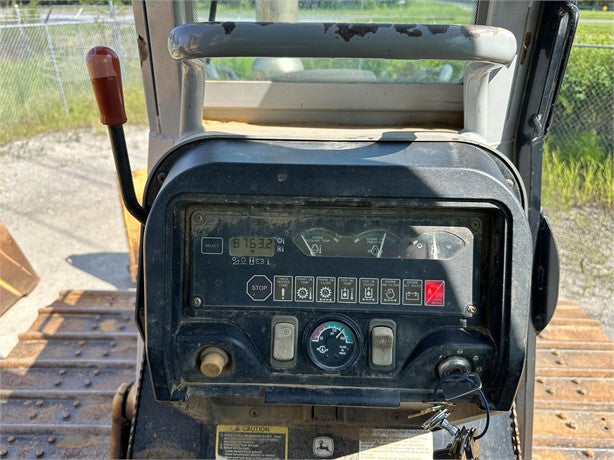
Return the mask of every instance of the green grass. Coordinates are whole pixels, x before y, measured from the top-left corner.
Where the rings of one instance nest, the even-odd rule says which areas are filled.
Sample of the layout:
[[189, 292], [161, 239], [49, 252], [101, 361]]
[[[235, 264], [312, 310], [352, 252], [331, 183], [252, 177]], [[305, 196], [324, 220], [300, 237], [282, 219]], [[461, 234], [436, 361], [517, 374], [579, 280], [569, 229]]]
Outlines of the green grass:
[[586, 133], [575, 142], [560, 146], [554, 145], [551, 141], [547, 141], [544, 149], [542, 183], [542, 194], [544, 206], [550, 208], [566, 208], [576, 205], [597, 204], [611, 209], [614, 204], [614, 165], [613, 156], [607, 153], [600, 147], [594, 134]]
[[[34, 67], [27, 62], [0, 62], [0, 79], [3, 83], [3, 89], [0, 95], [0, 127], [0, 146], [18, 139], [28, 137], [41, 133], [84, 127], [100, 127], [99, 115], [89, 80], [78, 79], [64, 81], [63, 88], [68, 107], [68, 113], [64, 110], [57, 83], [47, 70]], [[129, 124], [147, 125], [146, 107], [143, 88], [140, 79], [135, 77], [128, 79], [124, 89], [124, 96]], [[132, 76], [138, 69], [138, 63], [129, 62], [123, 64]]]
[[574, 43], [587, 44], [612, 45], [614, 42], [614, 22], [609, 23], [582, 22], [581, 18], [576, 31]]
[[614, 11], [610, 11], [590, 10], [580, 10], [579, 14], [580, 20], [586, 19], [597, 20], [614, 20]]
[[[321, 8], [316, 11], [305, 8], [299, 8], [299, 18], [303, 21], [318, 21], [327, 20], [355, 22], [412, 23], [458, 23], [465, 24], [473, 22], [471, 7], [463, 7], [447, 2], [424, 0], [407, 0], [404, 4], [398, 3], [391, 4], [387, 3], [380, 3], [374, 0], [365, 0], [361, 9], [361, 1], [330, 2], [335, 7], [327, 8]], [[253, 15], [251, 20], [255, 20], [254, 9], [239, 4], [225, 3], [221, 2], [218, 6], [217, 15], [218, 20], [232, 19], [237, 15]], [[205, 1], [196, 3], [198, 21], [207, 21], [209, 2]], [[339, 8], [337, 7], [350, 4], [351, 7]]]

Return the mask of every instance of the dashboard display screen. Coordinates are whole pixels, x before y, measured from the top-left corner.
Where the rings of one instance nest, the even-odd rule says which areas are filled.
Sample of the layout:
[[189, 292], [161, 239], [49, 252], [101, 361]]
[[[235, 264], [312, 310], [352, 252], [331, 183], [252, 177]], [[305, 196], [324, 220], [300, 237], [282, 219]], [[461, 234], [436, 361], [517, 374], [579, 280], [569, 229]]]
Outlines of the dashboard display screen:
[[229, 252], [230, 256], [245, 257], [251, 256], [258, 257], [273, 257], [275, 250], [273, 238], [263, 237], [229, 237]]

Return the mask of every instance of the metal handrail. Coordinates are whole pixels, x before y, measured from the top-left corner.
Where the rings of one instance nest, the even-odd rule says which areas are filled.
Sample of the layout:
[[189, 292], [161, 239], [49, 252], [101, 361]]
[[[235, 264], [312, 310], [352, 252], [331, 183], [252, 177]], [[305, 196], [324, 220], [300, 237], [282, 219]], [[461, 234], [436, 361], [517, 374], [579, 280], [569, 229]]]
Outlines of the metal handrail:
[[325, 57], [358, 58], [469, 60], [503, 64], [508, 64], [515, 57], [517, 50], [516, 37], [509, 31], [502, 28], [478, 25], [377, 24], [323, 23], [298, 23], [209, 22], [184, 24], [173, 29], [169, 35], [168, 46], [170, 54], [174, 59], [183, 61], [198, 58], [251, 56], [256, 57]]

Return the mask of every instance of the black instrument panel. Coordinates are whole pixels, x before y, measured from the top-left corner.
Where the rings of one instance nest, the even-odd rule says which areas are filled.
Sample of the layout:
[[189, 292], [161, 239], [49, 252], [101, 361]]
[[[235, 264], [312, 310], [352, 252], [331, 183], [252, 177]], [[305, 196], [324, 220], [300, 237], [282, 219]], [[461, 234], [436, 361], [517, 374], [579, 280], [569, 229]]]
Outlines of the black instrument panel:
[[295, 308], [336, 309], [352, 310], [377, 307], [380, 311], [413, 311], [454, 314], [463, 314], [467, 304], [479, 304], [479, 267], [484, 217], [477, 212], [413, 209], [404, 207], [375, 209], [319, 207], [304, 207], [299, 214], [290, 207], [193, 206], [188, 210], [192, 267], [190, 271], [190, 298], [186, 313], [195, 317], [207, 307], [224, 306], [274, 306]]

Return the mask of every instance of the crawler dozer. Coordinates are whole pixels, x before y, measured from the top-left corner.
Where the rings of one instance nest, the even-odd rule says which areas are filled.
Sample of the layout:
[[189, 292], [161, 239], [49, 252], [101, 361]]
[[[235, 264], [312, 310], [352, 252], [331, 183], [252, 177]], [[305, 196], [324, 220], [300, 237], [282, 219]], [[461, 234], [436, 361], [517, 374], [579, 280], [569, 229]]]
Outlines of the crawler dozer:
[[108, 126], [124, 206], [136, 221], [137, 294], [68, 291], [46, 309], [2, 366], [4, 409], [1, 455], [14, 457], [259, 458], [606, 458], [612, 443], [607, 431], [612, 409], [612, 347], [597, 325], [572, 304], [562, 304], [554, 316], [558, 293], [558, 258], [553, 238], [540, 206], [542, 149], [579, 15], [571, 1], [466, 1], [467, 19], [444, 24], [416, 20], [387, 23], [367, 16], [371, 7], [402, 16], [404, 2], [355, 2], [356, 9], [337, 11], [335, 1], [257, 0], [253, 2], [133, 2], [150, 127], [148, 179], [138, 200], [121, 125], [125, 123], [119, 59], [110, 48], [94, 47], [86, 57], [103, 124]]

